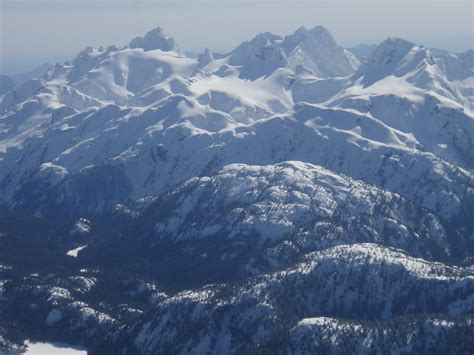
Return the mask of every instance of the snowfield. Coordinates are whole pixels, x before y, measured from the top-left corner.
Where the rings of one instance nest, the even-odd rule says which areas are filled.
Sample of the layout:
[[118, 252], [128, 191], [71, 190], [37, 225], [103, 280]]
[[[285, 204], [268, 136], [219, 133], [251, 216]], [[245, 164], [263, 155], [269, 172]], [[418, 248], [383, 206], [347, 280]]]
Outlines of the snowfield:
[[25, 354], [32, 355], [46, 355], [63, 354], [70, 355], [86, 354], [87, 352], [86, 350], [82, 350], [67, 344], [57, 343], [35, 343], [27, 342], [27, 346], [28, 346], [27, 350]]

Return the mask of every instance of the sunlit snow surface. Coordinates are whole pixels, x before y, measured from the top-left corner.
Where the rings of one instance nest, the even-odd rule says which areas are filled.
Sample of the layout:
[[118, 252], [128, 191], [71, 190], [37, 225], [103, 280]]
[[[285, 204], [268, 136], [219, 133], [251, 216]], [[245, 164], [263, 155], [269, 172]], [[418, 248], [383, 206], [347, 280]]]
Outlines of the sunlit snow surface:
[[25, 354], [34, 355], [50, 355], [59, 354], [72, 355], [87, 354], [86, 350], [74, 347], [72, 345], [61, 343], [32, 343], [27, 341], [27, 346], [28, 346], [27, 350]]
[[84, 245], [68, 251], [67, 254], [69, 256], [73, 257], [77, 257], [79, 252], [87, 247], [87, 245]]

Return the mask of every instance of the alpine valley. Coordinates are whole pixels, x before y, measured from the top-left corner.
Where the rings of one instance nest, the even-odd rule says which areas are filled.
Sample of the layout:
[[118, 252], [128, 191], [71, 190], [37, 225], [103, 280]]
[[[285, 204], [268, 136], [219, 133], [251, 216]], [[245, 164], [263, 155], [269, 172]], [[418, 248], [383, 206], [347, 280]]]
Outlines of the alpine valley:
[[319, 26], [311, 29], [301, 28], [286, 37], [263, 32], [225, 55], [206, 50], [198, 56], [189, 55], [159, 27], [121, 47], [86, 48], [68, 63], [45, 65], [20, 79], [0, 75], [0, 352], [26, 352], [29, 342], [61, 342], [83, 347], [91, 354], [437, 354], [472, 354], [474, 350], [474, 50], [456, 54], [428, 49], [399, 38], [388, 38], [379, 45], [351, 51], [338, 45], [326, 28]]

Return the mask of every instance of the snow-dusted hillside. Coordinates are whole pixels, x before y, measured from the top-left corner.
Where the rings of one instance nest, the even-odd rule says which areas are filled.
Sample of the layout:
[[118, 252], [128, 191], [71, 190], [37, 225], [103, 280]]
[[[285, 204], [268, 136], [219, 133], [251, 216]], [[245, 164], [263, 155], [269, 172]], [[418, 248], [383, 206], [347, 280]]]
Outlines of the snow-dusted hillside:
[[213, 240], [213, 244], [221, 243], [228, 249], [235, 248], [235, 252], [221, 253], [220, 260], [231, 259], [248, 250], [262, 248], [267, 252], [258, 256], [264, 260], [251, 259], [247, 266], [242, 259], [241, 268], [256, 271], [262, 262], [275, 266], [282, 264], [286, 258], [294, 259], [306, 252], [337, 244], [372, 242], [399, 247], [416, 256], [447, 258], [452, 252], [452, 244], [457, 238], [448, 235], [442, 222], [434, 215], [397, 195], [343, 176], [314, 165], [297, 162], [287, 162], [268, 166], [252, 166], [237, 164], [226, 166], [215, 176], [190, 179], [178, 188], [167, 193], [155, 201], [149, 209], [152, 214], [147, 214], [145, 223], [149, 223], [156, 240], [180, 242], [190, 240]]
[[[472, 316], [467, 315], [450, 321], [442, 318], [473, 312], [474, 276], [465, 270], [410, 258], [399, 251], [370, 244], [361, 244], [353, 246], [339, 246], [308, 255], [305, 260], [286, 270], [252, 279], [241, 285], [210, 285], [200, 290], [182, 292], [157, 304], [153, 312], [142, 317], [139, 321], [107, 339], [93, 354], [109, 348], [135, 353], [240, 353], [281, 351], [282, 353], [327, 351], [338, 354], [345, 353], [355, 342], [362, 353], [383, 353], [382, 348], [391, 353], [405, 346], [412, 347], [413, 351], [451, 349], [454, 353], [471, 348], [473, 344], [467, 329], [472, 330]], [[440, 320], [438, 316], [427, 317], [420, 325], [425, 328], [424, 337], [409, 337], [418, 329], [410, 314], [446, 313]], [[453, 334], [448, 332], [451, 327], [459, 328], [459, 343], [452, 342]], [[353, 321], [356, 319], [383, 319], [377, 323]], [[439, 333], [450, 336], [438, 338]], [[439, 349], [432, 346], [433, 341]]]
[[[146, 352], [293, 352], [348, 352], [437, 352], [453, 347], [461, 353], [474, 348], [471, 336], [474, 292], [472, 273], [474, 242], [474, 52], [432, 54], [429, 49], [399, 38], [388, 38], [376, 47], [359, 47], [350, 52], [338, 44], [327, 29], [319, 26], [284, 36], [268, 33], [259, 34], [224, 55], [207, 50], [193, 58], [159, 27], [133, 39], [125, 47], [85, 48], [70, 62], [47, 66], [15, 83], [9, 77], [0, 77], [0, 263], [6, 265], [0, 276], [0, 347], [22, 349], [22, 340], [75, 342], [103, 352], [100, 341], [105, 335], [117, 351]], [[113, 295], [114, 281], [126, 279], [126, 293]], [[21, 306], [18, 300], [36, 304], [19, 315], [11, 310]], [[444, 340], [437, 349], [431, 341], [441, 334]], [[425, 335], [419, 342], [412, 339], [421, 331]], [[95, 280], [77, 281], [83, 274]], [[52, 323], [37, 333], [47, 319]]]

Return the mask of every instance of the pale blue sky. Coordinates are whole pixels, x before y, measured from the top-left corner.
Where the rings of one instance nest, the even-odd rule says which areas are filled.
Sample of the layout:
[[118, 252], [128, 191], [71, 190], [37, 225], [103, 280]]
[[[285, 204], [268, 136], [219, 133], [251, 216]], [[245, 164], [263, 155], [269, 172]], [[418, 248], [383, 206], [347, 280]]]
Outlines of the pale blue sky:
[[399, 1], [381, 0], [286, 1], [264, 0], [249, 1], [241, 0], [177, 0], [173, 1], [129, 0], [0, 0], [0, 73], [13, 73], [23, 71], [47, 61], [62, 61], [74, 56], [79, 50], [89, 45], [96, 46], [113, 44], [124, 45], [133, 37], [144, 34], [148, 30], [159, 25], [170, 35], [174, 37], [185, 50], [198, 51], [208, 47], [216, 51], [227, 51], [260, 32], [269, 31], [283, 35], [292, 32], [301, 25], [311, 27], [320, 24], [328, 28], [339, 43], [349, 46], [359, 43], [377, 43], [389, 36], [401, 37], [427, 46], [443, 48], [453, 51], [462, 51], [473, 47], [473, 2], [469, 0], [403, 0]]

